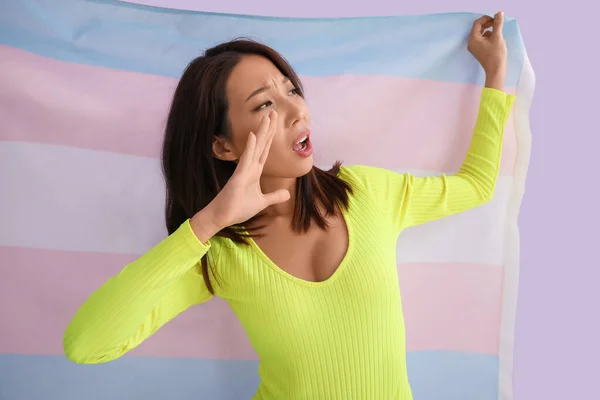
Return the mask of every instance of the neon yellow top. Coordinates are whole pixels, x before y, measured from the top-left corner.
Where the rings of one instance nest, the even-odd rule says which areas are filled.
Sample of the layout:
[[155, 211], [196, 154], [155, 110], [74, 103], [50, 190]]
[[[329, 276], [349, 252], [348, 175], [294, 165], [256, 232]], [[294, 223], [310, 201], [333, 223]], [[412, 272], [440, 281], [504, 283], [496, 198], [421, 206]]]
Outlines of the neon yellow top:
[[349, 230], [349, 246], [345, 257], [333, 275], [324, 282], [309, 282], [286, 273], [267, 258], [254, 243], [250, 246], [240, 246], [221, 238], [212, 238], [208, 243], [202, 244], [192, 232], [188, 219], [181, 227], [100, 287], [80, 308], [64, 334], [64, 346], [67, 357], [76, 363], [102, 363], [118, 358], [137, 346], [174, 317], [191, 306], [211, 299], [199, 268], [199, 260], [208, 251], [218, 273], [216, 295], [227, 301], [240, 320], [260, 360], [259, 374], [261, 381], [254, 399], [394, 399], [411, 400], [412, 396], [406, 369], [405, 334], [396, 263], [396, 243], [399, 233], [405, 228], [464, 211], [487, 202], [492, 198], [499, 169], [504, 128], [515, 97], [495, 89], [483, 88], [478, 115], [470, 147], [460, 171], [450, 176], [420, 178], [373, 167], [358, 166], [342, 167], [340, 176], [352, 184], [355, 192], [351, 197], [349, 210], [343, 214]]

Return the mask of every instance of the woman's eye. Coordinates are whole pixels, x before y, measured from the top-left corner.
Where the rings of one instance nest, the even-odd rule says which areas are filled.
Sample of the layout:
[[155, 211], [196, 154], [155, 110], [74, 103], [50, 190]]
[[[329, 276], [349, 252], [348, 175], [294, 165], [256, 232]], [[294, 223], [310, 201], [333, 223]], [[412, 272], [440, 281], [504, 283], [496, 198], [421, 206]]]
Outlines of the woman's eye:
[[272, 102], [270, 101], [268, 101], [264, 103], [257, 108], [257, 110], [260, 110], [268, 107], [272, 105]]
[[[255, 109], [255, 111], [259, 111], [267, 108], [273, 105], [272, 101], [266, 101], [266, 102], [262, 104]], [[298, 95], [299, 89], [297, 88], [293, 88], [287, 93], [293, 95]]]

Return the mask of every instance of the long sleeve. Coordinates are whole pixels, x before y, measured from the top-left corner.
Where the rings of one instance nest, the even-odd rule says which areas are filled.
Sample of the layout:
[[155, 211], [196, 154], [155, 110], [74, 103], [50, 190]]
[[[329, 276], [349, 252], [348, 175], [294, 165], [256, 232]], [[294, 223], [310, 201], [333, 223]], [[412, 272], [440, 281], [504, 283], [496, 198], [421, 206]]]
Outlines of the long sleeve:
[[502, 152], [504, 129], [516, 96], [495, 89], [482, 88], [479, 111], [469, 148], [460, 170], [452, 175], [417, 177], [409, 173], [402, 174], [384, 169], [371, 167], [356, 167], [357, 178], [363, 182], [368, 191], [378, 198], [378, 203], [386, 217], [393, 224], [393, 228], [397, 234], [403, 229], [464, 211], [486, 203], [492, 199], [497, 181]]
[[200, 260], [210, 247], [210, 242], [201, 243], [194, 234], [188, 220], [174, 232], [136, 260], [126, 266], [116, 275], [112, 277], [93, 293], [79, 309], [68, 326], [64, 335], [64, 348], [66, 356], [73, 362], [85, 364], [103, 363], [116, 359], [137, 346], [157, 331], [160, 327], [191, 306], [206, 301], [212, 297], [205, 284], [199, 265]]

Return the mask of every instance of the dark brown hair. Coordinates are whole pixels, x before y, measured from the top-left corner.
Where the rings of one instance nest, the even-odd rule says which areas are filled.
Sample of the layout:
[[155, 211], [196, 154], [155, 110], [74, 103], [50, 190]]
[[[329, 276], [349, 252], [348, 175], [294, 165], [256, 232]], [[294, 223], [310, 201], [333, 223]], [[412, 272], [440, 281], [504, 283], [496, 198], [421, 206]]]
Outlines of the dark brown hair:
[[[210, 48], [201, 56], [193, 60], [186, 68], [176, 87], [168, 115], [162, 152], [162, 167], [166, 185], [166, 201], [165, 212], [167, 229], [170, 235], [184, 222], [209, 204], [228, 181], [237, 166], [234, 162], [219, 160], [212, 155], [212, 141], [214, 136], [229, 137], [228, 104], [226, 93], [226, 84], [231, 72], [245, 54], [260, 55], [270, 60], [296, 87], [300, 96], [304, 97], [304, 92], [298, 76], [286, 60], [275, 50], [254, 40], [236, 39]], [[306, 232], [313, 222], [322, 229], [327, 229], [326, 216], [335, 214], [337, 207], [348, 208], [348, 193], [352, 192], [351, 186], [338, 177], [341, 162], [337, 162], [328, 172], [315, 167], [307, 174], [297, 179], [293, 229], [298, 232]], [[260, 217], [256, 216], [242, 224], [225, 228], [216, 234], [238, 243], [247, 244], [243, 231], [251, 232], [251, 226]], [[214, 290], [209, 278], [207, 253], [201, 260], [202, 273], [209, 291], [214, 295]]]

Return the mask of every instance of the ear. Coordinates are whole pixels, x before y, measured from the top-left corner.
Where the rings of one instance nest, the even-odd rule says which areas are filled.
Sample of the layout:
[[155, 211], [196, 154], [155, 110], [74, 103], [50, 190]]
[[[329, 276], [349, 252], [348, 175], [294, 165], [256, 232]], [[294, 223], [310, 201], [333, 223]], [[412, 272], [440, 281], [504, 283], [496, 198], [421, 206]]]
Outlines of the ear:
[[223, 161], [236, 161], [238, 158], [236, 154], [232, 150], [231, 144], [228, 140], [224, 138], [220, 138], [215, 136], [212, 141], [212, 152], [214, 157]]

